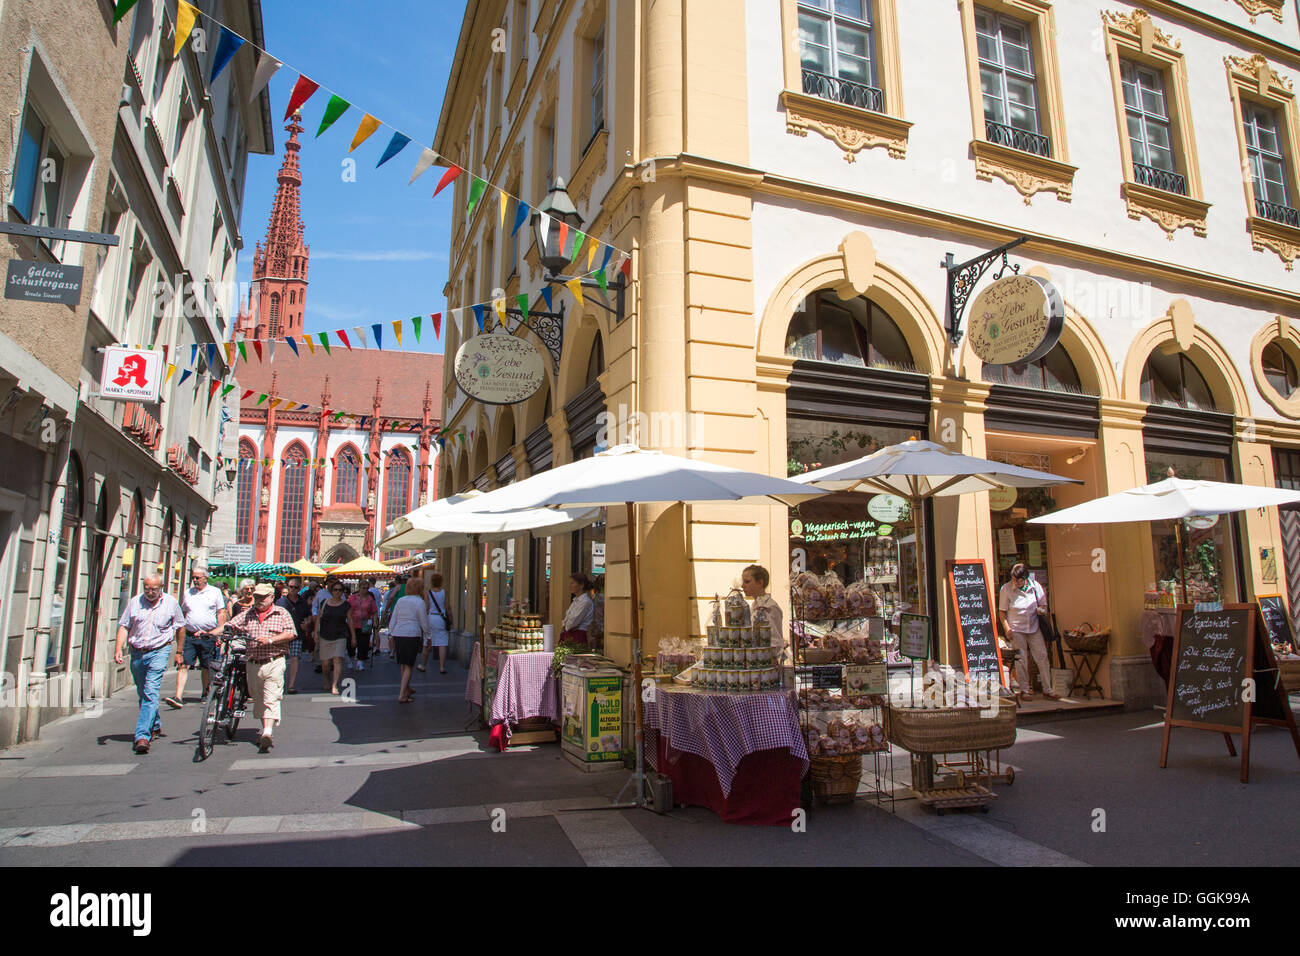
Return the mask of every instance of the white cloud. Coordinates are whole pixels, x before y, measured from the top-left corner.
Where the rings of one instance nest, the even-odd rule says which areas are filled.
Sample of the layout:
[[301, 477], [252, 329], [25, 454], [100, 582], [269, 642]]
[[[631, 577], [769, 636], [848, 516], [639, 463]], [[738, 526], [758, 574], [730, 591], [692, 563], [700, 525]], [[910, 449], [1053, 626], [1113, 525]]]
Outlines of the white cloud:
[[446, 254], [429, 250], [407, 249], [392, 249], [390, 250], [358, 251], [312, 251], [311, 256], [313, 260], [332, 260], [362, 262], [406, 262], [432, 260], [446, 260]]

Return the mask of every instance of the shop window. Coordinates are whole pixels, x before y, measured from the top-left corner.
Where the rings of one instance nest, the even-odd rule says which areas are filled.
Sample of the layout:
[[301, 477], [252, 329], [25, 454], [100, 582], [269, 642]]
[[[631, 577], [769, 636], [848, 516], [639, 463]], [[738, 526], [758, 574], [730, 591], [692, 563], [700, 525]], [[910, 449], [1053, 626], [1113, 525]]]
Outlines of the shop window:
[[846, 302], [829, 292], [819, 292], [808, 301], [808, 308], [794, 316], [787, 331], [785, 354], [793, 357], [853, 366], [915, 371], [912, 356], [903, 334], [883, 309], [865, 297], [857, 297]]
[[[1238, 594], [1234, 518], [1230, 515], [1182, 519], [1183, 564], [1188, 582], [1188, 600], [1195, 602], [1237, 600]], [[1229, 481], [1225, 460], [1203, 455], [1183, 455], [1155, 452], [1147, 449], [1147, 482], [1166, 480], [1172, 467], [1175, 477], [1194, 480]], [[1152, 521], [1151, 530], [1156, 580], [1147, 588], [1175, 593], [1179, 581], [1178, 538], [1172, 521]]]
[[1289, 400], [1300, 386], [1300, 379], [1297, 375], [1296, 365], [1277, 342], [1273, 342], [1264, 348], [1261, 357], [1262, 366], [1265, 378], [1278, 394]]
[[990, 383], [1079, 394], [1084, 392], [1077, 371], [1064, 347], [1058, 343], [1043, 359], [1022, 366], [984, 365], [982, 375], [984, 381]]
[[282, 484], [279, 517], [278, 553], [277, 560], [284, 563], [291, 563], [305, 557], [305, 515], [309, 470], [307, 466], [308, 455], [304, 446], [299, 442], [295, 442], [283, 453], [280, 479]]
[[1185, 354], [1179, 352], [1169, 355], [1157, 350], [1151, 354], [1143, 370], [1141, 382], [1141, 400], [1153, 404], [1170, 405], [1199, 410], [1214, 411], [1216, 407], [1208, 384], [1195, 365]]

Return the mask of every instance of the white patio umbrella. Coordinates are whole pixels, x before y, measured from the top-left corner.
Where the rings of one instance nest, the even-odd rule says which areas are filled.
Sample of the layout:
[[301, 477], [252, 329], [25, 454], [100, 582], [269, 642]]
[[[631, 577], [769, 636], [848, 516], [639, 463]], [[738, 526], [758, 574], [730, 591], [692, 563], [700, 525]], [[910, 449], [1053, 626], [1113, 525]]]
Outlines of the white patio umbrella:
[[793, 481], [834, 492], [855, 491], [891, 494], [907, 498], [916, 517], [916, 557], [919, 606], [926, 607], [925, 581], [922, 573], [923, 511], [919, 505], [926, 498], [970, 493], [1005, 486], [1023, 488], [1082, 482], [1070, 478], [962, 454], [930, 441], [914, 439], [880, 449], [872, 454], [848, 463], [829, 466], [794, 477]]
[[791, 481], [624, 444], [588, 458], [555, 468], [484, 495], [471, 503], [474, 510], [495, 511], [542, 507], [582, 508], [623, 504], [626, 509], [629, 562], [637, 770], [635, 777], [638, 805], [644, 801], [643, 739], [641, 699], [641, 653], [635, 517], [636, 503], [683, 503], [726, 501], [751, 504], [794, 504], [826, 493]]
[[1171, 474], [1169, 478], [1099, 498], [1032, 519], [1029, 523], [1046, 524], [1087, 524], [1174, 520], [1180, 575], [1184, 601], [1187, 594], [1180, 519], [1192, 517], [1217, 515], [1300, 502], [1300, 491], [1242, 484], [1177, 478]]

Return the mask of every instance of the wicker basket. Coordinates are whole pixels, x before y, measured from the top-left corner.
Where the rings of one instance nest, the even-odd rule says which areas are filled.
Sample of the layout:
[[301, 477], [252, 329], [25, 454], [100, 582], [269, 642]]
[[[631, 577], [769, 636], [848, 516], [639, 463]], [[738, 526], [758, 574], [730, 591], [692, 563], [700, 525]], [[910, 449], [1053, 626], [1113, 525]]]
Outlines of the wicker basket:
[[804, 648], [801, 652], [804, 663], [811, 665], [823, 665], [828, 664], [834, 661], [836, 654], [834, 650], [830, 648], [816, 648], [810, 647]]
[[811, 766], [811, 777], [814, 796], [827, 803], [846, 803], [853, 800], [857, 792], [862, 774], [862, 758], [860, 753], [840, 756], [818, 756], [810, 758]]
[[1016, 738], [1016, 710], [1014, 704], [1001, 702], [993, 715], [985, 716], [986, 711], [972, 707], [952, 708], [904, 708], [890, 705], [886, 731], [891, 742], [913, 753], [943, 753], [1001, 749], [1013, 745]]
[[1277, 661], [1282, 684], [1288, 693], [1300, 692], [1300, 659], [1281, 658]]
[[1077, 652], [1096, 653], [1103, 653], [1107, 652], [1110, 633], [1109, 629], [1102, 630], [1084, 634], [1072, 634], [1069, 630], [1063, 633], [1063, 639], [1070, 649]]

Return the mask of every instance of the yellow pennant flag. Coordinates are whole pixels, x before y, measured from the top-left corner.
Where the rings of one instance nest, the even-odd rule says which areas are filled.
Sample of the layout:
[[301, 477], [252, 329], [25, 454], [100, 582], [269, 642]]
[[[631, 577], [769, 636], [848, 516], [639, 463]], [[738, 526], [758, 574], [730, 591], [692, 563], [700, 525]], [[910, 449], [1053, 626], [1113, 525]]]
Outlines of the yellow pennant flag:
[[587, 268], [588, 272], [592, 271], [592, 267], [594, 259], [599, 243], [594, 237], [591, 237], [588, 245]]
[[225, 343], [226, 359], [227, 368], [233, 368], [233, 357], [235, 346], [233, 341]]
[[505, 315], [506, 301], [504, 298], [494, 299], [492, 304], [500, 322], [504, 327], [505, 323]]
[[500, 227], [504, 229], [504, 222], [506, 214], [508, 195], [503, 191], [498, 191]]
[[167, 372], [166, 376], [164, 380], [164, 384], [166, 384], [174, 374], [176, 370], [176, 366], [173, 364], [168, 364], [167, 368]]
[[402, 342], [402, 320], [393, 320], [392, 325], [397, 342], [400, 348]]
[[581, 289], [581, 281], [578, 276], [564, 283], [575, 299], [575, 304], [580, 307], [583, 305], [583, 297]]
[[196, 8], [183, 0], [178, 0], [176, 31], [173, 57], [178, 56], [187, 41], [194, 26], [198, 13]]
[[280, 399], [275, 399], [270, 402], [268, 407], [272, 409], [276, 408], [284, 400]]
[[353, 151], [363, 142], [376, 131], [381, 124], [380, 120], [370, 114], [366, 113], [363, 117], [359, 125], [348, 152]]
[[311, 354], [314, 355], [315, 350], [314, 345], [310, 337], [304, 334], [303, 338], [304, 342], [308, 347]]

